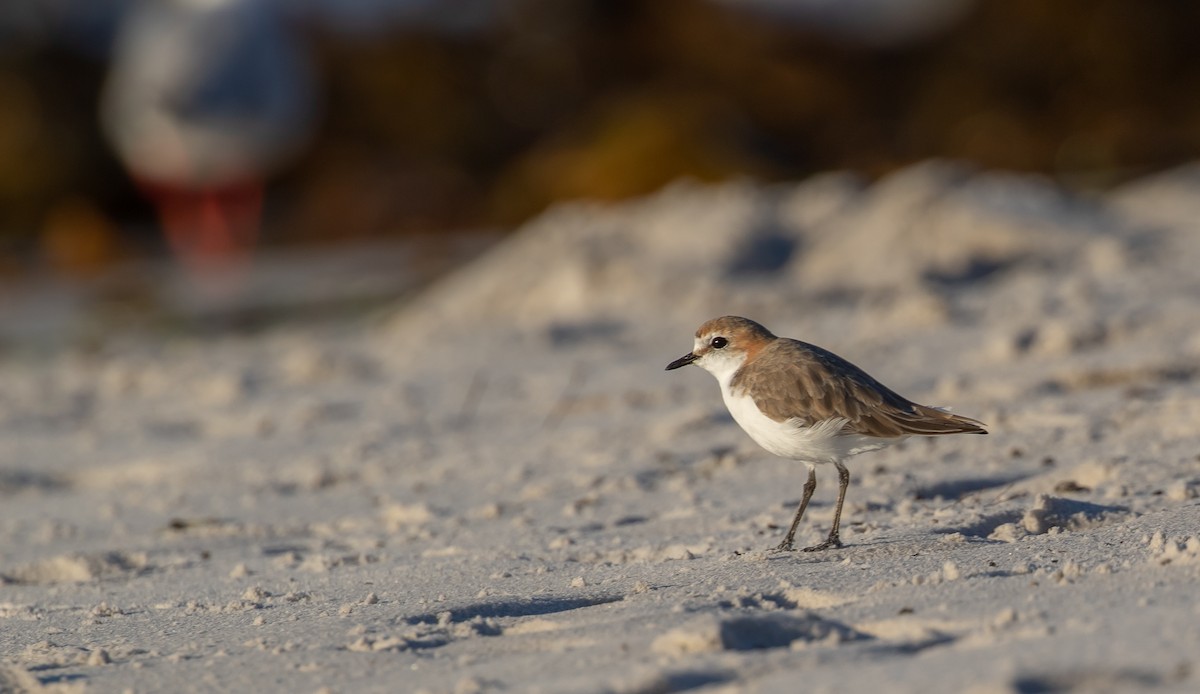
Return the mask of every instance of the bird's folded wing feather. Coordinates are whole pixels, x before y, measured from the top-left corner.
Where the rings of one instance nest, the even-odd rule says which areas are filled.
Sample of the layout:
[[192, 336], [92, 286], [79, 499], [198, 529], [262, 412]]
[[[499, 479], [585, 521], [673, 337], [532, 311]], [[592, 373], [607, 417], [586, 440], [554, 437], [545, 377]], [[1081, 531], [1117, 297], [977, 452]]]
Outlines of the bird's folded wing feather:
[[841, 433], [884, 438], [894, 438], [911, 435], [937, 435], [955, 433], [986, 433], [980, 422], [909, 401], [886, 387], [853, 364], [824, 349], [794, 340], [781, 339], [776, 341], [753, 362], [736, 373], [731, 384], [734, 389], [753, 388], [758, 408], [767, 416], [779, 422], [795, 419], [807, 426], [834, 418], [844, 418], [846, 422]]

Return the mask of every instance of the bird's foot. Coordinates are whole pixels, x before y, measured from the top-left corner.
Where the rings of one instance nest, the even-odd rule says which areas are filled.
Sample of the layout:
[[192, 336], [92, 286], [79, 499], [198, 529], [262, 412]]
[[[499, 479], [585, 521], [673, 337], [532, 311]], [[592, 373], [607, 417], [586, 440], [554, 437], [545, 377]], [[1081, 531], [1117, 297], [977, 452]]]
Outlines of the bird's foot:
[[844, 547], [842, 543], [837, 535], [832, 535], [820, 544], [805, 548], [801, 551], [808, 552], [813, 552], [822, 551], [828, 549], [835, 549]]
[[790, 552], [795, 550], [792, 538], [787, 538], [778, 545], [770, 550], [772, 552]]

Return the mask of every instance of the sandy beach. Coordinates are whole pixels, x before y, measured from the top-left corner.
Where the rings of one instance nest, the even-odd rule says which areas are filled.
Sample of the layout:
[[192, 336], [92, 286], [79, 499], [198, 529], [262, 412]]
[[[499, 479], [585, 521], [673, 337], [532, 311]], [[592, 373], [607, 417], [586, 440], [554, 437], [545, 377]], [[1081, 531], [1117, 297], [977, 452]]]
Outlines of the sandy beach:
[[[587, 692], [1191, 692], [1200, 684], [1200, 168], [1174, 169], [1101, 194], [1071, 193], [1044, 180], [933, 161], [870, 183], [838, 173], [782, 185], [678, 183], [648, 198], [617, 205], [558, 206], [411, 300], [348, 321], [292, 322], [258, 333], [195, 337], [130, 334], [87, 345], [0, 354], [0, 691]], [[776, 331], [836, 351], [909, 398], [987, 422], [990, 435], [919, 439], [854, 458], [839, 551], [773, 554], [801, 496], [805, 467], [760, 450], [728, 416], [713, 378], [696, 368], [665, 372], [664, 365], [690, 350], [696, 325], [726, 313], [748, 316]], [[801, 547], [822, 540], [832, 517], [837, 475], [821, 467], [816, 495], [796, 540]]]

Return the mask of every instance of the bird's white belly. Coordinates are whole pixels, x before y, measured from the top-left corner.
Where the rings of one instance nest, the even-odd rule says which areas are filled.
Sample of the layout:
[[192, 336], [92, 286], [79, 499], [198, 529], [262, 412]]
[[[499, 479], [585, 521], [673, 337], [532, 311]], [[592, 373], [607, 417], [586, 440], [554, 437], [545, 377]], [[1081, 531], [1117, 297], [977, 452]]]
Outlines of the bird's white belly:
[[810, 464], [833, 463], [853, 455], [886, 447], [900, 439], [884, 439], [840, 433], [846, 420], [841, 418], [828, 420], [809, 426], [796, 419], [780, 422], [773, 420], [762, 413], [751, 397], [732, 394], [727, 387], [722, 387], [724, 401], [733, 418], [753, 440], [769, 452], [781, 457], [802, 461]]

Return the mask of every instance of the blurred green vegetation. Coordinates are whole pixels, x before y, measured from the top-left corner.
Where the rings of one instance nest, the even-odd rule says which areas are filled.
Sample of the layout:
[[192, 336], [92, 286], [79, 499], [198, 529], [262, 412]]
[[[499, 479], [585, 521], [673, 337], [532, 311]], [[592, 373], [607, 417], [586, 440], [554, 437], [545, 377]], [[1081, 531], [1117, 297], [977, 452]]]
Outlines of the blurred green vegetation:
[[[1200, 4], [1183, 0], [984, 0], [950, 29], [915, 43], [886, 47], [853, 45], [771, 18], [685, 0], [541, 0], [513, 4], [493, 26], [481, 32], [440, 34], [397, 29], [352, 39], [307, 26], [325, 94], [322, 127], [311, 147], [270, 185], [267, 243], [301, 244], [518, 224], [558, 200], [577, 198], [615, 199], [645, 194], [678, 177], [794, 179], [825, 169], [850, 169], [873, 177], [929, 156], [965, 159], [986, 167], [1042, 172], [1072, 185], [1103, 186], [1194, 159], [1200, 151], [1200, 62], [1196, 41]], [[0, 275], [40, 262], [70, 273], [88, 273], [123, 258], [161, 250], [153, 214], [107, 149], [97, 126], [96, 105], [106, 68], [104, 63], [49, 44], [0, 51]]]

